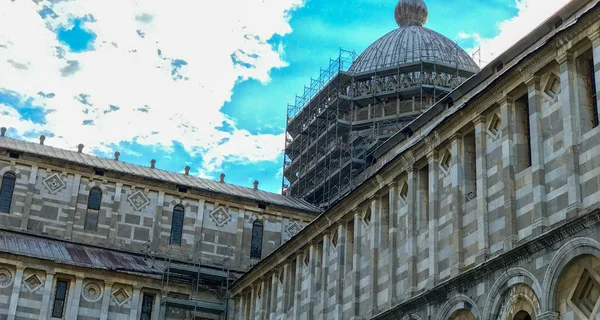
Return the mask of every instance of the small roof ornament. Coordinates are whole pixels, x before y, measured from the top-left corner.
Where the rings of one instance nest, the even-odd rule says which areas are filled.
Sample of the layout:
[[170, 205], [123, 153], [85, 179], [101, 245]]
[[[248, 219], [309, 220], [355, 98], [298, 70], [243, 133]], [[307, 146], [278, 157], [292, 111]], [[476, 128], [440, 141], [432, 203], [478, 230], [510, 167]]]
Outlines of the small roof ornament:
[[428, 17], [428, 10], [427, 6], [423, 0], [399, 0], [394, 12], [395, 19], [399, 27], [412, 26], [424, 26], [427, 21]]
[[46, 138], [44, 135], [41, 135], [39, 139], [40, 143], [40, 145], [44, 145], [44, 142]]

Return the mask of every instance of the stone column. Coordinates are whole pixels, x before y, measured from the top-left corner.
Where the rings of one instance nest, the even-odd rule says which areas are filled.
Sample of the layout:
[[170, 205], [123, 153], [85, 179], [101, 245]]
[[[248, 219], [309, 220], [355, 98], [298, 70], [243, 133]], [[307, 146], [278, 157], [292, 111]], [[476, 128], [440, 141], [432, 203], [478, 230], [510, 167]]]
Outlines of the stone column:
[[[77, 319], [82, 292], [83, 279], [83, 275], [77, 275], [73, 289], [69, 288], [69, 299], [66, 305], [68, 311], [66, 313], [66, 319]], [[135, 318], [130, 318], [133, 319]]]
[[307, 319], [313, 319], [314, 315], [315, 294], [316, 288], [315, 282], [316, 274], [316, 245], [313, 241], [309, 247], [309, 257], [308, 274], [307, 272], [308, 277], [307, 281], [308, 285], [308, 302]]
[[292, 319], [296, 320], [300, 320], [300, 307], [302, 275], [302, 269], [304, 253], [298, 251], [296, 261], [296, 267], [295, 274], [296, 272], [295, 283], [294, 301], [293, 312], [293, 317]]
[[438, 190], [439, 165], [438, 152], [434, 150], [427, 155], [429, 174], [428, 178], [429, 180], [428, 200], [429, 220], [429, 238], [428, 236], [429, 244], [428, 243], [429, 251], [429, 277], [427, 283], [427, 288], [432, 289], [435, 285], [438, 278], [438, 262], [439, 258], [438, 243], [439, 239], [438, 230], [438, 216], [436, 215], [439, 211]]
[[49, 314], [51, 313], [50, 304], [50, 299], [52, 295], [53, 288], [54, 278], [55, 273], [53, 272], [47, 271], [43, 290], [43, 294], [41, 306], [39, 320], [43, 320], [47, 319]]
[[328, 256], [330, 241], [329, 234], [325, 234], [323, 237], [322, 258], [321, 263], [321, 280], [320, 278], [321, 286], [321, 306], [322, 304], [321, 318], [324, 320], [328, 320], [327, 313], [328, 282], [328, 270], [329, 272], [328, 265], [329, 265]]
[[533, 235], [536, 236], [544, 232], [548, 225], [547, 216], [546, 203], [545, 174], [543, 130], [541, 125], [542, 121], [542, 103], [540, 83], [540, 76], [533, 76], [525, 82], [528, 88], [528, 93], [530, 125], [531, 153], [532, 166], [533, 212], [534, 216], [532, 221], [533, 227]]
[[12, 291], [9, 304], [8, 315], [8, 320], [14, 320], [16, 316], [17, 307], [21, 289], [23, 274], [25, 268], [22, 266], [17, 266], [13, 281]]
[[152, 251], [156, 252], [160, 249], [161, 237], [162, 220], [164, 200], [165, 195], [164, 191], [159, 191], [158, 196], [156, 210], [154, 220], [153, 233], [151, 245]]
[[269, 319], [273, 320], [276, 319], [277, 303], [277, 299], [278, 277], [278, 273], [276, 269], [275, 270], [275, 271], [271, 276], [270, 300], [270, 302]]
[[65, 238], [69, 240], [72, 238], [73, 226], [77, 208], [77, 200], [79, 192], [80, 185], [81, 179], [81, 175], [76, 174], [73, 180], [73, 184], [71, 192], [71, 199], [69, 209], [69, 213], [67, 218]]
[[342, 221], [337, 227], [338, 236], [337, 257], [336, 261], [337, 271], [337, 279], [335, 279], [335, 290], [334, 294], [335, 300], [333, 317], [341, 320], [343, 315], [343, 310], [342, 306], [343, 302], [344, 280], [346, 275], [345, 271], [346, 253], [346, 238], [344, 224]]
[[416, 219], [416, 190], [417, 184], [415, 172], [416, 168], [410, 167], [407, 171], [408, 176], [407, 213], [407, 255], [408, 253], [407, 261], [408, 265], [407, 270], [406, 293], [405, 291], [406, 299], [411, 297], [415, 294], [417, 286], [417, 235], [415, 219]]
[[249, 300], [250, 304], [248, 319], [252, 320], [255, 319], [255, 314], [256, 298], [256, 294], [255, 285], [252, 285], [251, 289], [250, 302]]
[[114, 245], [116, 240], [117, 228], [120, 211], [120, 202], [121, 200], [123, 183], [118, 182], [120, 183], [116, 183], [116, 186], [114, 200], [112, 204], [112, 209], [110, 223], [109, 236], [109, 240], [108, 238], [109, 243]]
[[515, 183], [516, 163], [515, 144], [514, 140], [516, 124], [515, 115], [514, 102], [511, 96], [506, 96], [499, 101], [501, 113], [501, 118], [502, 124], [501, 128], [502, 142], [502, 171], [503, 191], [504, 201], [503, 214], [505, 218], [505, 224], [504, 233], [505, 231], [504, 248], [505, 252], [512, 249], [517, 239], [516, 212], [516, 188]]
[[475, 129], [476, 177], [477, 191], [477, 211], [476, 215], [477, 225], [478, 252], [474, 262], [478, 265], [485, 261], [490, 252], [489, 241], [489, 234], [488, 207], [487, 198], [488, 194], [487, 177], [487, 138], [486, 117], [481, 115], [473, 121]]
[[154, 309], [152, 313], [152, 315], [151, 320], [160, 320], [161, 310], [161, 299], [160, 292], [157, 292], [154, 297], [154, 306], [153, 304]]
[[28, 223], [29, 217], [31, 210], [31, 206], [33, 198], [35, 186], [38, 170], [38, 166], [34, 164], [31, 167], [31, 172], [29, 176], [27, 191], [26, 197], [24, 205], [24, 210], [23, 215], [21, 221], [20, 229], [24, 231], [27, 230]]
[[453, 253], [450, 259], [451, 276], [455, 276], [459, 274], [464, 266], [462, 221], [464, 196], [463, 187], [464, 178], [463, 167], [463, 155], [461, 151], [463, 148], [463, 138], [460, 133], [456, 133], [450, 138], [452, 159], [451, 177], [452, 181], [452, 202], [451, 206], [452, 210], [452, 239]]
[[557, 60], [560, 65], [561, 92], [560, 96], [561, 114], [563, 118], [564, 156], [566, 166], [567, 182], [568, 203], [567, 210], [567, 218], [573, 218], [581, 208], [581, 195], [579, 171], [579, 141], [581, 134], [580, 122], [581, 117], [579, 107], [577, 103], [575, 81], [576, 73], [575, 62], [571, 53], [567, 52], [559, 53]]
[[105, 285], [103, 294], [102, 301], [100, 316], [100, 320], [108, 320], [108, 316], [110, 303], [112, 292], [112, 287], [114, 283], [114, 282], [109, 281], [105, 281]]
[[379, 197], [375, 197], [370, 200], [371, 214], [371, 221], [370, 230], [372, 234], [371, 240], [369, 245], [370, 247], [370, 294], [369, 294], [371, 305], [371, 315], [375, 315], [378, 309], [377, 298], [378, 289], [379, 247], [381, 234], [379, 233], [380, 229], [381, 217], [380, 207], [379, 203], [380, 199]]
[[389, 242], [388, 246], [389, 250], [389, 256], [388, 269], [389, 281], [387, 281], [388, 293], [388, 307], [390, 308], [397, 303], [396, 299], [397, 299], [396, 285], [398, 280], [396, 273], [398, 254], [398, 240], [397, 219], [398, 221], [397, 212], [397, 182], [395, 181], [388, 184], [389, 194], [389, 203], [388, 208], [389, 220], [389, 236], [388, 238]]
[[141, 308], [140, 297], [140, 290], [141, 288], [134, 284], [133, 291], [131, 302], [131, 307], [130, 311], [129, 320], [138, 320], [138, 315]]
[[360, 308], [359, 310], [360, 302], [360, 257], [362, 241], [361, 240], [361, 219], [359, 210], [354, 210], [354, 243], [353, 262], [353, 266], [352, 273], [351, 277], [353, 281], [352, 283], [353, 301], [353, 318], [360, 316]]

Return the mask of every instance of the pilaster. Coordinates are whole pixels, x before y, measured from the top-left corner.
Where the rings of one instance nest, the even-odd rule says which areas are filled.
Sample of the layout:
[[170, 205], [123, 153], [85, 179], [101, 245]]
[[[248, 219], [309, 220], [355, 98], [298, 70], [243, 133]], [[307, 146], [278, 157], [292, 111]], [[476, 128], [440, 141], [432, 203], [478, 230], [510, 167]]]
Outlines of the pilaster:
[[82, 175], [76, 174], [74, 177], [73, 184], [71, 192], [71, 198], [67, 220], [65, 237], [68, 241], [72, 238], [73, 226], [77, 208], [76, 208], [79, 191], [81, 179]]
[[361, 237], [361, 219], [359, 210], [354, 210], [354, 239], [353, 266], [351, 274], [352, 282], [353, 302], [353, 318], [360, 316], [360, 271]]
[[452, 238], [453, 254], [450, 259], [450, 267], [451, 275], [455, 276], [459, 274], [463, 267], [464, 262], [463, 251], [463, 240], [462, 221], [464, 196], [463, 187], [464, 180], [463, 167], [463, 156], [462, 152], [463, 146], [463, 138], [461, 134], [457, 133], [450, 138], [451, 147], [452, 161], [451, 177], [452, 181], [452, 202], [451, 206], [452, 210]]
[[342, 319], [343, 314], [343, 310], [342, 306], [343, 302], [343, 295], [344, 287], [346, 256], [346, 238], [345, 232], [344, 223], [340, 223], [337, 227], [338, 238], [337, 255], [336, 263], [337, 265], [337, 279], [335, 279], [335, 290], [334, 294], [335, 304], [334, 303], [335, 309], [333, 316], [336, 319]]
[[320, 282], [321, 294], [321, 298], [320, 296], [322, 306], [321, 317], [323, 320], [327, 320], [327, 304], [328, 292], [327, 287], [329, 282], [328, 279], [328, 266], [329, 264], [328, 257], [330, 241], [329, 234], [325, 234], [323, 237], [323, 242], [321, 264], [321, 277]]
[[562, 52], [557, 59], [560, 65], [560, 74], [561, 86], [560, 105], [563, 121], [564, 155], [567, 175], [567, 192], [568, 196], [567, 211], [567, 218], [571, 217], [581, 209], [581, 194], [579, 170], [579, 142], [581, 135], [581, 128], [580, 124], [581, 114], [575, 89], [575, 81], [576, 73], [575, 62], [570, 52]]
[[[256, 289], [255, 285], [252, 285], [251, 289], [250, 300], [250, 305], [248, 319], [250, 319], [252, 320], [256, 318], [255, 316], [256, 298]], [[295, 317], [294, 319], [300, 319]]]
[[20, 229], [24, 231], [27, 230], [28, 223], [31, 210], [31, 208], [37, 176], [38, 170], [38, 166], [34, 164], [31, 167], [31, 172], [29, 176], [28, 184], [26, 197], [24, 205], [24, 210], [23, 215], [21, 219], [21, 224]]
[[[196, 214], [194, 233], [194, 251], [190, 253], [190, 258], [193, 261], [199, 259], [200, 253], [202, 249], [201, 247], [203, 228], [205, 200], [201, 198], [198, 205], [198, 211]], [[236, 257], [231, 257], [232, 259], [236, 259], [235, 262], [239, 262], [241, 260], [237, 260]], [[241, 253], [241, 250], [239, 246], [237, 251]], [[226, 210], [231, 210], [228, 206]], [[225, 254], [227, 255], [229, 252], [226, 251]]]
[[528, 90], [531, 142], [532, 178], [533, 202], [533, 235], [536, 236], [544, 232], [548, 225], [547, 217], [545, 179], [544, 148], [542, 122], [542, 103], [540, 81], [540, 76], [533, 76], [526, 81]]
[[489, 239], [488, 202], [487, 201], [488, 194], [487, 163], [487, 139], [486, 116], [479, 116], [474, 121], [475, 132], [476, 170], [477, 214], [476, 212], [478, 239], [478, 252], [475, 261], [476, 265], [483, 263], [487, 258], [490, 252]]
[[516, 160], [514, 136], [516, 125], [514, 101], [511, 96], [506, 96], [500, 101], [500, 105], [502, 126], [501, 130], [502, 138], [502, 174], [504, 203], [503, 212], [506, 222], [505, 224], [504, 251], [512, 250], [517, 239], [516, 210], [516, 188], [515, 184]]
[[314, 313], [314, 305], [316, 301], [315, 296], [316, 287], [315, 283], [316, 267], [316, 243], [312, 242], [309, 247], [309, 254], [308, 277], [308, 312], [307, 310], [308, 315], [308, 319], [313, 319]]
[[240, 208], [238, 214], [237, 226], [236, 245], [238, 249], [236, 250], [235, 257], [236, 262], [238, 266], [242, 267], [243, 254], [242, 255], [243, 250], [245, 250], [243, 243], [244, 236], [244, 232], [245, 228], [244, 229], [245, 217], [245, 210], [242, 208]]
[[[68, 310], [66, 313], [66, 319], [77, 319], [82, 292], [83, 279], [83, 275], [77, 275], [75, 281], [74, 287], [69, 289], [69, 298], [67, 301], [66, 310]], [[132, 313], [133, 311], [133, 306], [137, 306], [137, 302], [136, 304], [132, 304]], [[130, 318], [132, 320], [136, 318]]]
[[296, 320], [300, 320], [300, 310], [301, 288], [302, 269], [303, 259], [304, 255], [303, 252], [299, 252], [296, 257], [296, 268], [295, 272], [296, 274], [295, 279], [295, 283], [294, 302], [292, 319]]
[[120, 183], [116, 183], [115, 193], [114, 200], [112, 204], [112, 209], [110, 222], [109, 237], [109, 243], [114, 245], [116, 240], [116, 236], [117, 230], [118, 220], [120, 213], [120, 204], [122, 193], [123, 183], [118, 182]]
[[21, 289], [23, 273], [25, 268], [19, 265], [16, 268], [15, 276], [14, 277], [12, 291], [9, 304], [8, 315], [8, 320], [15, 320], [18, 303], [19, 298]]
[[[112, 293], [112, 289], [114, 282], [110, 281], [105, 281], [104, 286], [104, 290], [102, 299], [102, 303], [100, 313], [100, 320], [108, 320], [108, 316], [111, 297]], [[158, 314], [159, 312], [158, 311], [154, 312], [154, 313]]]
[[165, 194], [164, 191], [159, 191], [158, 196], [157, 203], [154, 220], [153, 232], [153, 236], [151, 241], [151, 247], [154, 252], [158, 251], [160, 247], [161, 238], [162, 218]]
[[261, 287], [260, 291], [261, 295], [260, 299], [259, 318], [260, 319], [266, 319], [268, 315], [268, 302], [269, 296], [267, 283], [268, 279], [263, 277], [260, 281], [260, 287]]
[[245, 301], [244, 299], [245, 293], [243, 292], [242, 291], [239, 295], [239, 302], [237, 310], [235, 316], [234, 314], [234, 319], [240, 319], [244, 320], [247, 318], [245, 314], [244, 313], [244, 305]]
[[417, 283], [417, 244], [416, 223], [415, 224], [416, 216], [416, 181], [415, 168], [411, 167], [407, 169], [408, 180], [407, 209], [407, 251], [408, 255], [407, 260], [408, 265], [407, 268], [407, 279], [406, 283], [405, 300], [411, 297], [416, 293]]
[[277, 302], [278, 274], [276, 270], [275, 271], [271, 276], [270, 298], [270, 302], [269, 319], [271, 320], [276, 320]]
[[428, 240], [429, 256], [429, 276], [427, 282], [427, 288], [431, 289], [434, 287], [438, 279], [438, 265], [439, 255], [438, 244], [439, 240], [438, 229], [438, 218], [437, 213], [439, 212], [438, 189], [439, 169], [438, 162], [439, 164], [438, 152], [435, 150], [427, 155], [428, 165], [428, 183], [429, 187], [428, 194], [429, 226], [428, 224], [429, 232]]
[[371, 305], [371, 316], [377, 313], [378, 274], [379, 250], [380, 236], [381, 211], [380, 213], [381, 206], [379, 205], [380, 197], [375, 197], [370, 200], [371, 212], [371, 219], [372, 223], [370, 226], [370, 230], [372, 233], [370, 244], [370, 292], [369, 297]]
[[44, 283], [43, 293], [39, 319], [42, 320], [46, 320], [51, 311], [50, 308], [50, 299], [52, 294], [55, 272], [46, 271], [46, 277]]
[[596, 112], [600, 114], [600, 30], [596, 30], [596, 32], [589, 37], [592, 43], [593, 57], [593, 63], [594, 69], [591, 71], [594, 72], [595, 77], [596, 101]]
[[388, 185], [389, 195], [389, 203], [388, 207], [389, 213], [389, 235], [388, 240], [389, 254], [388, 269], [389, 281], [387, 281], [388, 293], [388, 307], [391, 308], [396, 302], [397, 297], [396, 286], [397, 281], [398, 281], [396, 273], [398, 255], [397, 248], [398, 241], [397, 218], [397, 182], [394, 181]]

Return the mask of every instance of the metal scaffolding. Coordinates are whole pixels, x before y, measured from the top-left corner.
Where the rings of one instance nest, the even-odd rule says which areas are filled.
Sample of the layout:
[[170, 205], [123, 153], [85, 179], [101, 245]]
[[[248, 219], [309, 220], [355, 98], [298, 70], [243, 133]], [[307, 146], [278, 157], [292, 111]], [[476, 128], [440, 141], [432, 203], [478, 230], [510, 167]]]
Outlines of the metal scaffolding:
[[[303, 95], [296, 97], [294, 104], [289, 104], [287, 110], [286, 135], [283, 169], [282, 190], [284, 194], [304, 199], [325, 209], [332, 205], [355, 188], [354, 179], [375, 161], [373, 154], [380, 145], [474, 73], [472, 70], [462, 70], [457, 64], [450, 64], [446, 61], [437, 61], [434, 50], [425, 50], [426, 54], [418, 62], [394, 63], [378, 65], [374, 71], [359, 73], [350, 70], [357, 57], [355, 52], [341, 49], [337, 59], [331, 59], [327, 69], [321, 69], [319, 77], [310, 81], [310, 86], [305, 86]], [[392, 61], [384, 55], [377, 61]]]

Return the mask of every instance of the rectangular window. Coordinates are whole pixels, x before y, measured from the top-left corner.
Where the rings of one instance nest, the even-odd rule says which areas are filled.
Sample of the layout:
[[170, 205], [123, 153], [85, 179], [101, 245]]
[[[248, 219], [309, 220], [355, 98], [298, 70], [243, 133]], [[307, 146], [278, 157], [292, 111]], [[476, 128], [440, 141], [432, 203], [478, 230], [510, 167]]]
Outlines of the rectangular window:
[[152, 315], [154, 296], [155, 295], [145, 294], [143, 296], [140, 320], [150, 320]]
[[68, 281], [62, 280], [58, 280], [56, 284], [55, 296], [53, 304], [52, 315], [53, 318], [63, 318], [64, 309], [66, 302], [67, 293], [68, 289]]
[[417, 174], [418, 183], [417, 196], [417, 210], [419, 216], [418, 227], [419, 229], [428, 228], [429, 218], [429, 212], [428, 208], [429, 202], [429, 166], [427, 165], [420, 169]]
[[593, 120], [594, 127], [598, 126], [600, 122], [599, 120], [598, 109], [598, 100], [596, 82], [595, 72], [594, 67], [594, 63], [593, 59], [589, 59], [588, 61], [590, 76], [590, 93], [591, 97], [590, 98], [592, 106]]
[[517, 124], [515, 130], [516, 137], [515, 141], [516, 149], [516, 173], [520, 172], [530, 167], [532, 162], [531, 159], [531, 146], [530, 123], [530, 108], [528, 94], [525, 94], [515, 101], [515, 116]]
[[346, 250], [345, 273], [346, 273], [350, 272], [353, 268], [354, 245], [354, 220], [352, 220], [347, 223], [346, 232]]
[[477, 179], [476, 174], [476, 142], [475, 135], [474, 131], [472, 131], [464, 136], [464, 150], [465, 154], [464, 159], [464, 171], [465, 185], [464, 189], [465, 201], [468, 202], [476, 198], [477, 196], [476, 183]]

